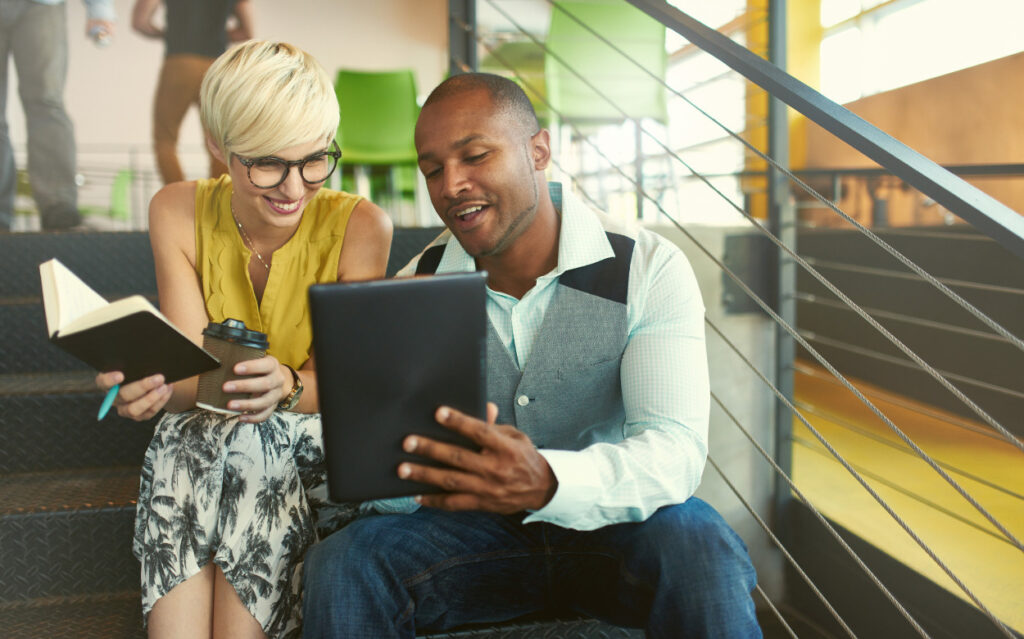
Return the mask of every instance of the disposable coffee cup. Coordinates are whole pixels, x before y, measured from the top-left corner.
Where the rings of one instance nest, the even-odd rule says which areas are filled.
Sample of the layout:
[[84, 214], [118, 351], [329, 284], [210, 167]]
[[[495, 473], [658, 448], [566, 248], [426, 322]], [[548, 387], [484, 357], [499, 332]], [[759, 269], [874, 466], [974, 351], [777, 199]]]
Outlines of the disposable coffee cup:
[[243, 321], [229, 318], [220, 323], [210, 322], [203, 332], [203, 348], [220, 360], [220, 366], [216, 369], [202, 373], [199, 377], [196, 403], [197, 407], [225, 414], [238, 415], [241, 411], [227, 409], [228, 402], [235, 399], [250, 399], [250, 393], [224, 393], [223, 384], [229, 380], [245, 378], [234, 373], [234, 366], [240, 362], [264, 357], [269, 346], [266, 334], [261, 332], [247, 329]]

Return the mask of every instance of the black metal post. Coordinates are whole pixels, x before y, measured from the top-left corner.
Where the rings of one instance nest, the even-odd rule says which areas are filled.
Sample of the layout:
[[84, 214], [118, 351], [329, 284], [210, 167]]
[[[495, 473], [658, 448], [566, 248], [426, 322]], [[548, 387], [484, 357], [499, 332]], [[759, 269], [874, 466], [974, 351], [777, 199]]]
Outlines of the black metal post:
[[[768, 171], [769, 228], [785, 245], [796, 251], [796, 211], [791, 199], [790, 183], [787, 177], [778, 167], [789, 168], [789, 132], [787, 107], [781, 100], [771, 95], [768, 107], [768, 152], [778, 165], [770, 165]], [[793, 259], [781, 249], [777, 249], [775, 300], [775, 308], [781, 319], [791, 326], [796, 327], [796, 284], [797, 266]], [[794, 390], [794, 362], [796, 354], [795, 339], [778, 324], [775, 328], [776, 357], [775, 383], [782, 395], [792, 403]], [[780, 69], [785, 70], [787, 65], [786, 52], [786, 0], [769, 0], [768, 17], [768, 48], [769, 60]], [[792, 412], [784, 402], [777, 399], [775, 403], [775, 459], [787, 476], [792, 476]], [[776, 475], [774, 494], [774, 522], [779, 534], [785, 536], [787, 507], [791, 499], [790, 487], [780, 476]]]
[[469, 71], [476, 71], [478, 67], [476, 35], [476, 0], [449, 0], [449, 73], [453, 75]]

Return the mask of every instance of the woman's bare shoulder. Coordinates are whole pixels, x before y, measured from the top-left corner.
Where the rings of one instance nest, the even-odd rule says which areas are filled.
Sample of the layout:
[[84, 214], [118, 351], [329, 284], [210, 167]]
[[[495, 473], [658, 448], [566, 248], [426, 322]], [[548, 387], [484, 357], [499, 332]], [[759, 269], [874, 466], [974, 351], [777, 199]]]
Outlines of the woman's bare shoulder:
[[383, 277], [385, 272], [392, 239], [393, 227], [391, 219], [385, 211], [371, 201], [363, 199], [353, 208], [345, 233], [345, 238], [339, 263], [338, 279], [350, 280]]
[[168, 184], [159, 190], [152, 198], [149, 209], [149, 224], [150, 240], [153, 245], [175, 246], [190, 256], [194, 252], [195, 236], [195, 222], [196, 208], [195, 203], [197, 184], [194, 180]]

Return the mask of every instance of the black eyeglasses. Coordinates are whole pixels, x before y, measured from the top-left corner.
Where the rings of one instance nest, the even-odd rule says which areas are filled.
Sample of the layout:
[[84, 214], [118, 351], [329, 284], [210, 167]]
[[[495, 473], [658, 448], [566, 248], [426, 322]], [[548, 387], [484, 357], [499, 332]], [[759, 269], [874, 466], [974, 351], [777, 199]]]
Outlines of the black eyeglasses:
[[327, 180], [336, 168], [341, 157], [342, 153], [336, 141], [332, 141], [331, 149], [316, 153], [299, 160], [291, 161], [272, 156], [256, 158], [247, 158], [240, 156], [236, 156], [241, 164], [247, 168], [247, 174], [251, 183], [258, 188], [268, 189], [273, 188], [284, 182], [293, 166], [298, 166], [300, 176], [305, 183], [312, 185], [320, 184]]

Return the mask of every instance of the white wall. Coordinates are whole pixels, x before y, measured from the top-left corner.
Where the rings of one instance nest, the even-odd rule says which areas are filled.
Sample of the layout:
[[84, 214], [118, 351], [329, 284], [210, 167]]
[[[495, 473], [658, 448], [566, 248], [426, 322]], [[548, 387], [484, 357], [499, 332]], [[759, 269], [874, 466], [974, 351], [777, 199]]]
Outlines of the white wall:
[[[706, 309], [707, 320], [719, 329], [759, 370], [771, 379], [774, 368], [774, 323], [763, 313], [727, 313], [723, 303], [723, 276], [720, 268], [675, 227], [657, 226], [653, 230], [676, 243], [688, 258], [697, 277]], [[774, 422], [774, 395], [716, 332], [706, 328], [711, 390], [759, 444], [771, 454], [775, 449]], [[709, 455], [756, 512], [771, 525], [774, 472], [768, 463], [713, 400], [709, 428]], [[758, 574], [758, 582], [772, 601], [779, 601], [783, 594], [782, 557], [758, 524], [713, 467], [708, 463], [696, 495], [714, 506], [745, 541]], [[737, 232], [735, 226], [688, 225], [687, 231], [718, 260], [724, 259], [726, 237]], [[755, 595], [755, 601], [760, 607], [762, 599]]]
[[[286, 40], [314, 54], [332, 76], [339, 67], [366, 69], [414, 68], [420, 93], [424, 95], [440, 81], [447, 70], [447, 0], [252, 0], [256, 38]], [[92, 153], [110, 145], [135, 145], [148, 151], [150, 147], [150, 121], [154, 88], [163, 55], [163, 42], [143, 38], [130, 30], [130, 16], [133, 0], [113, 0], [119, 17], [113, 44], [100, 49], [84, 36], [85, 10], [81, 0], [68, 0], [68, 24], [70, 56], [66, 101], [83, 161]], [[18, 150], [24, 150], [25, 138], [24, 116], [17, 96], [12, 64], [7, 113], [12, 141]], [[188, 117], [179, 142], [185, 152], [201, 150], [201, 132], [194, 110]], [[200, 157], [197, 166], [183, 156], [190, 177], [200, 177], [206, 163]]]

